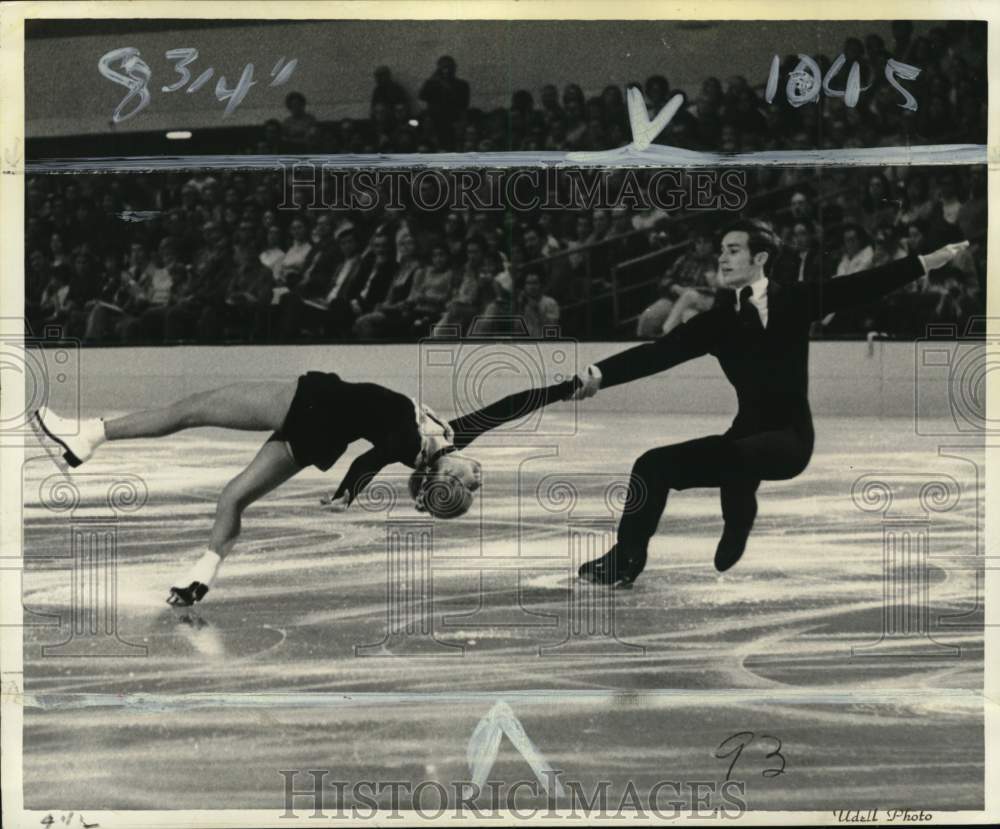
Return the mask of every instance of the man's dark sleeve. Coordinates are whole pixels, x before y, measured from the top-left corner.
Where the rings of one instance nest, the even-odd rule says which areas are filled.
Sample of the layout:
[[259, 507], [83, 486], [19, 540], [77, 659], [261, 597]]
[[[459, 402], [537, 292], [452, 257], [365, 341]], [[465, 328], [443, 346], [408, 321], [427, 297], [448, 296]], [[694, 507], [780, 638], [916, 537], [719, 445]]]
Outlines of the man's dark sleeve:
[[923, 265], [918, 257], [913, 255], [886, 264], [876, 268], [848, 275], [803, 285], [803, 290], [807, 291], [808, 311], [812, 320], [821, 319], [827, 314], [870, 303], [919, 278], [925, 274]]
[[554, 402], [568, 399], [574, 390], [575, 384], [573, 379], [546, 387], [529, 389], [503, 398], [477, 411], [448, 422], [454, 433], [454, 445], [459, 449], [466, 447], [482, 434], [506, 422], [521, 418], [542, 407]]
[[711, 349], [717, 329], [718, 321], [714, 314], [706, 312], [677, 327], [661, 338], [616, 354], [596, 364], [602, 375], [601, 388], [611, 387], [654, 374], [708, 353]]

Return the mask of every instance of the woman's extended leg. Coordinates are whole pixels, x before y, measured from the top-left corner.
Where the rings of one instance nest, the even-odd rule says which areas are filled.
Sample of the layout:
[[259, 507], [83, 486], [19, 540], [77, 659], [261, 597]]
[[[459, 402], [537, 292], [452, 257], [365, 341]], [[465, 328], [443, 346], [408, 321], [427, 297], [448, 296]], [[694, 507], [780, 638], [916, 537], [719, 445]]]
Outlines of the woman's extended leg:
[[164, 436], [189, 428], [209, 426], [246, 430], [275, 430], [281, 427], [296, 391], [296, 382], [246, 382], [227, 386], [211, 391], [196, 393], [166, 407], [142, 411], [109, 420], [104, 423], [104, 432], [107, 439], [112, 440]]
[[220, 496], [207, 550], [180, 581], [180, 585], [171, 588], [168, 603], [178, 606], [188, 606], [202, 599], [211, 586], [221, 562], [231, 550], [240, 532], [242, 514], [247, 507], [297, 474], [302, 469], [294, 460], [285, 441], [272, 439], [265, 443], [248, 466], [225, 486]]
[[286, 443], [280, 440], [270, 440], [264, 444], [250, 464], [224, 487], [219, 499], [209, 544], [209, 549], [224, 558], [240, 533], [242, 512], [251, 504], [284, 483], [300, 471], [302, 467], [295, 462]]

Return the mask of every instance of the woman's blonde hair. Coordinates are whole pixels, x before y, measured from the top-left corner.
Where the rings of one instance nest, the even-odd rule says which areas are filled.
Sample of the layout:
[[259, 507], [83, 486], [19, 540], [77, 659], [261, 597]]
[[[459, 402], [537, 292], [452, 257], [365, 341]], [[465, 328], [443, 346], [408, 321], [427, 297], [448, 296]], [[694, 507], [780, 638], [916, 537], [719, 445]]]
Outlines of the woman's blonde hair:
[[472, 492], [451, 474], [439, 470], [439, 461], [446, 453], [438, 453], [425, 465], [415, 470], [411, 475], [408, 482], [409, 491], [418, 511], [427, 512], [437, 518], [447, 519], [460, 517], [470, 509], [474, 499]]

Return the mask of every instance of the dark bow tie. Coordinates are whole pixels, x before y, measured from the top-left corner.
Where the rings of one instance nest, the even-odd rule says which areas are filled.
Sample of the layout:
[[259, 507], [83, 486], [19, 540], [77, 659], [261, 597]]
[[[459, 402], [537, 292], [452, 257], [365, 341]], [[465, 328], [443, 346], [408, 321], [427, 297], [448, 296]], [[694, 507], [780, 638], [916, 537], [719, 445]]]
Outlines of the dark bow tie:
[[752, 289], [749, 285], [743, 287], [739, 293], [739, 316], [741, 325], [752, 330], [759, 331], [763, 331], [763, 325], [758, 310], [751, 300], [753, 293]]

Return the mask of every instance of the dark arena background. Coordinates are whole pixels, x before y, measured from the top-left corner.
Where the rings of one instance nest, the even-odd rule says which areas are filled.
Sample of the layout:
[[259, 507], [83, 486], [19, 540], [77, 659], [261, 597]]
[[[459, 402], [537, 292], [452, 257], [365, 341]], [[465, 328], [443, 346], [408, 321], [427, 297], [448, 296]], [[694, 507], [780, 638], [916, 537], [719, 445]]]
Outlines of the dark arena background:
[[[185, 611], [164, 604], [172, 578], [203, 551], [219, 493], [268, 436], [209, 428], [103, 446], [83, 468], [64, 477], [30, 438], [23, 468], [24, 800], [27, 809], [285, 809], [284, 771], [331, 770], [337, 780], [536, 780], [540, 761], [590, 790], [607, 779], [616, 805], [627, 782], [646, 793], [659, 781], [743, 781], [749, 811], [921, 808], [939, 811], [984, 809], [984, 643], [987, 223], [986, 164], [896, 164], [893, 148], [986, 144], [986, 24], [959, 21], [671, 22], [664, 21], [30, 21], [26, 35], [25, 332], [40, 372], [28, 377], [26, 399], [72, 417], [114, 416], [238, 381], [289, 380], [310, 369], [389, 386], [452, 417], [524, 387], [559, 381], [638, 341], [654, 339], [713, 307], [721, 234], [738, 217], [768, 221], [783, 242], [769, 279], [788, 284], [837, 278], [965, 239], [971, 246], [949, 265], [871, 305], [816, 321], [811, 332], [810, 396], [817, 434], [812, 464], [796, 480], [762, 484], [759, 516], [743, 560], [721, 576], [711, 565], [722, 522], [716, 490], [672, 492], [643, 576], [629, 592], [578, 582], [575, 568], [611, 546], [632, 462], [649, 448], [727, 430], [736, 396], [710, 356], [580, 402], [562, 402], [493, 433], [472, 447], [485, 472], [475, 507], [458, 521], [436, 522], [411, 508], [404, 467], [390, 467], [344, 515], [318, 508], [358, 453], [356, 445], [326, 474], [311, 467], [246, 511], [241, 539], [205, 602]], [[822, 163], [649, 165], [489, 164], [490, 153], [590, 153], [629, 145], [628, 88], [639, 89], [651, 119], [679, 92], [684, 103], [654, 144], [710, 154], [820, 152]], [[830, 85], [844, 91], [854, 63], [862, 91], [789, 103], [802, 51], [826, 74], [841, 53], [847, 61]], [[473, 733], [502, 716], [517, 721], [485, 767]], [[838, 152], [882, 148], [888, 163], [837, 164]], [[377, 160], [416, 153], [450, 158], [449, 166]], [[920, 68], [914, 79], [885, 72], [889, 61]], [[132, 156], [167, 160], [129, 166]]]

